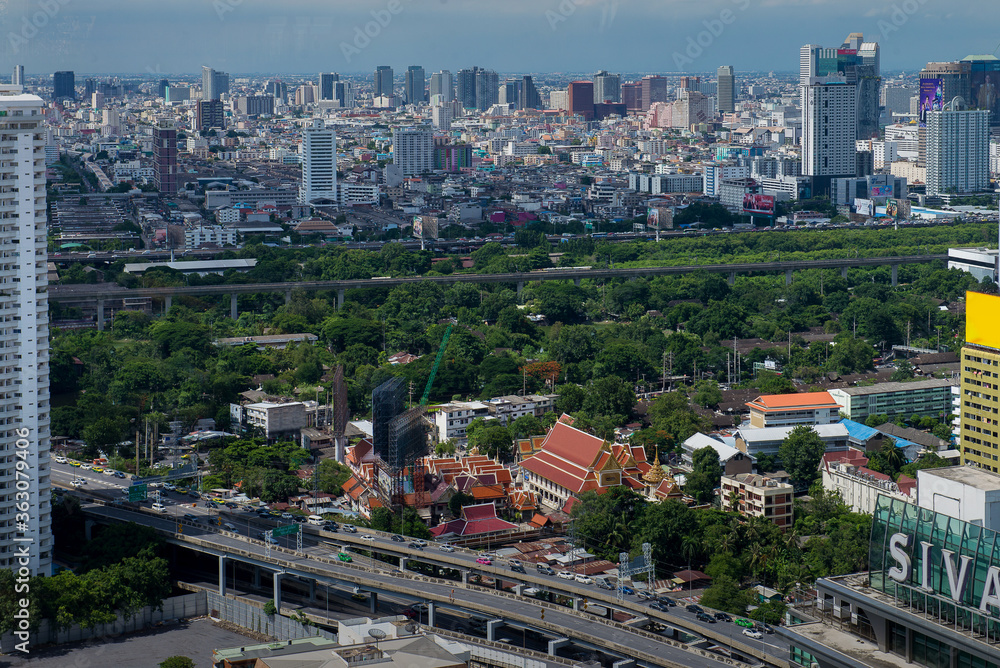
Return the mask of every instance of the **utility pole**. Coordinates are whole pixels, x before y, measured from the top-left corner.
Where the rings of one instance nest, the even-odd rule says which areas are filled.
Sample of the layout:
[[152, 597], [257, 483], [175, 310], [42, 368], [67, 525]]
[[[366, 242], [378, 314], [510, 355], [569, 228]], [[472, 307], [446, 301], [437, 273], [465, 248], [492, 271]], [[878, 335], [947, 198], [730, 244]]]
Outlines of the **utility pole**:
[[662, 375], [661, 392], [664, 392], [666, 388], [667, 366], [668, 353], [666, 351], [663, 353], [662, 360], [663, 364]]

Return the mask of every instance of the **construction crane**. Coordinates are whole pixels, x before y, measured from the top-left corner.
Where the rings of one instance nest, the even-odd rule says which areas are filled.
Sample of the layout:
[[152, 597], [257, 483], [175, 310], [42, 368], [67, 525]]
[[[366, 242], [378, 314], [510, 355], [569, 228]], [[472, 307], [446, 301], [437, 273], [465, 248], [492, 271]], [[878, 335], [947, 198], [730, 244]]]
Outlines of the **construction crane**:
[[423, 406], [427, 404], [431, 390], [448, 343], [452, 329], [452, 325], [448, 325], [441, 341], [437, 355], [433, 365], [431, 369], [429, 377], [419, 404]]

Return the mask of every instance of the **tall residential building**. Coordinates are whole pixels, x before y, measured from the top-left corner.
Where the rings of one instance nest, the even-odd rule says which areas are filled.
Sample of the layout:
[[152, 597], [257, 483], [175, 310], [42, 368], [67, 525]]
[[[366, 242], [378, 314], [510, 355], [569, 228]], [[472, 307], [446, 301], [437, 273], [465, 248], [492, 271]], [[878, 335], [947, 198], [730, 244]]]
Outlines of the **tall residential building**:
[[211, 129], [225, 129], [225, 118], [224, 107], [222, 101], [217, 99], [199, 101], [196, 108], [196, 122], [195, 127], [200, 132], [205, 132]]
[[971, 55], [963, 58], [961, 62], [968, 63], [970, 67], [970, 97], [966, 100], [970, 108], [987, 110], [991, 112], [990, 121], [992, 127], [1000, 126], [1000, 60], [996, 56], [988, 55]]
[[496, 72], [483, 69], [477, 66], [470, 69], [463, 69], [458, 72], [456, 85], [457, 91], [457, 98], [466, 109], [476, 109], [482, 111], [489, 109], [492, 105], [497, 104], [499, 99], [499, 79]]
[[945, 104], [944, 110], [927, 112], [926, 117], [926, 191], [928, 195], [939, 195], [953, 193], [973, 193], [985, 191], [989, 185], [989, 111], [964, 109], [957, 98]]
[[453, 119], [453, 111], [451, 103], [432, 106], [432, 122], [434, 128], [442, 132], [449, 132], [451, 127], [451, 123]]
[[374, 74], [373, 96], [378, 97], [390, 97], [394, 95], [394, 74], [393, 69], [389, 66], [378, 66]]
[[228, 73], [214, 70], [211, 67], [203, 66], [202, 71], [202, 100], [219, 100], [223, 94], [228, 95], [230, 88], [230, 78]]
[[13, 69], [12, 80], [12, 85], [19, 85], [23, 86], [25, 84], [24, 73], [24, 65], [15, 65]]
[[452, 73], [448, 70], [443, 70], [431, 75], [429, 87], [429, 94], [432, 99], [436, 95], [443, 96], [442, 102], [451, 102], [454, 98], [454, 90]]
[[594, 76], [594, 103], [598, 104], [606, 102], [615, 103], [621, 102], [621, 79], [619, 74], [610, 74], [604, 70], [597, 72]]
[[961, 352], [961, 367], [959, 439], [962, 464], [974, 466], [997, 472], [1000, 465], [1000, 428], [997, 416], [1000, 411], [1000, 396], [997, 392], [1000, 375], [1000, 297], [974, 292], [966, 292], [966, 343]]
[[[0, 254], [4, 259], [1, 269], [0, 309], [5, 315], [0, 334], [3, 344], [0, 371], [14, 382], [0, 396], [0, 404], [6, 417], [0, 433], [0, 452], [6, 489], [0, 499], [0, 514], [6, 518], [0, 530], [0, 568], [26, 568], [31, 575], [50, 575], [52, 560], [50, 481], [50, 448], [49, 345], [46, 258], [46, 207], [43, 102], [38, 96], [21, 94], [19, 86], [0, 86], [0, 139], [8, 146], [0, 164], [8, 174], [0, 199], [4, 212], [0, 233]], [[14, 475], [24, 466], [29, 475]]]
[[658, 102], [669, 102], [668, 93], [667, 78], [658, 75], [644, 77], [641, 81], [641, 111], [648, 111], [651, 105]]
[[720, 113], [734, 113], [736, 108], [735, 106], [736, 96], [734, 67], [730, 65], [726, 65], [718, 67], [717, 74], [718, 91], [717, 89], [718, 109]]
[[75, 76], [73, 71], [56, 71], [53, 76], [53, 99], [57, 101], [64, 99], [75, 100]]
[[409, 128], [395, 128], [393, 132], [393, 162], [400, 170], [404, 176], [416, 176], [433, 170], [434, 146], [433, 130], [426, 127], [411, 127]]
[[274, 114], [274, 109], [275, 97], [268, 95], [253, 95], [249, 96], [240, 96], [235, 99], [235, 108], [238, 113], [249, 117], [270, 116]]
[[857, 88], [855, 98], [856, 136], [865, 140], [879, 136], [880, 98], [880, 52], [878, 42], [863, 42], [863, 33], [851, 33], [840, 47], [829, 48], [816, 45], [804, 45], [800, 50], [800, 85], [805, 86], [815, 77], [842, 77], [845, 82]]
[[470, 69], [463, 69], [459, 71], [456, 76], [456, 97], [465, 109], [476, 109], [476, 73], [479, 68], [475, 67]]
[[971, 62], [930, 62], [919, 74], [921, 89], [928, 88], [929, 84], [925, 80], [939, 80], [941, 91], [941, 101], [946, 104], [956, 97], [961, 97], [967, 104], [971, 104]]
[[282, 102], [286, 102], [288, 97], [288, 92], [287, 83], [277, 80], [273, 80], [268, 82], [265, 88], [265, 93], [273, 96]]
[[535, 85], [530, 75], [524, 75], [521, 80], [519, 106], [520, 109], [540, 109], [542, 106], [541, 98]]
[[857, 104], [857, 87], [849, 83], [841, 77], [831, 75], [823, 77], [811, 77], [808, 84], [801, 86], [802, 124], [802, 153], [803, 175], [820, 178], [814, 181], [814, 192], [826, 192], [829, 187], [829, 177], [855, 176], [856, 172]]
[[405, 74], [404, 89], [407, 104], [417, 104], [425, 101], [426, 74], [424, 68], [420, 66], [409, 66]]
[[516, 80], [507, 80], [499, 87], [499, 104], [509, 104], [515, 107], [519, 107], [520, 89], [520, 82]]
[[338, 101], [342, 108], [353, 108], [355, 105], [355, 97], [353, 85], [351, 82], [345, 81], [340, 81], [335, 84], [335, 100]]
[[580, 116], [587, 120], [592, 120], [594, 113], [594, 86], [593, 82], [585, 81], [574, 81], [569, 84], [567, 89], [568, 101], [568, 110], [571, 114]]
[[154, 185], [162, 195], [175, 195], [177, 191], [177, 135], [175, 126], [172, 120], [166, 119], [160, 119], [153, 130], [153, 155]]
[[169, 81], [166, 79], [160, 79], [157, 84], [157, 96], [161, 98], [165, 98], [167, 89], [169, 86]]
[[335, 85], [339, 80], [339, 73], [320, 73], [319, 76], [320, 100], [324, 100], [331, 101], [335, 99]]
[[323, 119], [312, 119], [303, 129], [303, 135], [300, 149], [302, 165], [302, 180], [299, 193], [299, 203], [304, 204], [332, 204], [337, 202], [337, 143], [335, 129], [326, 127]]
[[627, 110], [631, 112], [638, 112], [648, 110], [648, 107], [644, 110], [642, 96], [642, 84], [639, 82], [633, 82], [631, 83], [622, 84], [622, 101], [626, 106]]

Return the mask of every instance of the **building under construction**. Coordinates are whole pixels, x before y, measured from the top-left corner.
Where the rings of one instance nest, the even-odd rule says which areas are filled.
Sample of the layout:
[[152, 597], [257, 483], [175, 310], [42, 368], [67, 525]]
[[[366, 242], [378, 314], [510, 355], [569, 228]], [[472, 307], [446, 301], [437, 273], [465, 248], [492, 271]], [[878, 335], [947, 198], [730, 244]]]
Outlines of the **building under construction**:
[[421, 494], [424, 484], [424, 471], [418, 465], [418, 460], [427, 454], [427, 426], [424, 419], [425, 407], [421, 406], [405, 409], [406, 385], [404, 379], [395, 376], [375, 389], [372, 394], [373, 449], [379, 463], [379, 495], [384, 503], [396, 509], [404, 505], [406, 494]]

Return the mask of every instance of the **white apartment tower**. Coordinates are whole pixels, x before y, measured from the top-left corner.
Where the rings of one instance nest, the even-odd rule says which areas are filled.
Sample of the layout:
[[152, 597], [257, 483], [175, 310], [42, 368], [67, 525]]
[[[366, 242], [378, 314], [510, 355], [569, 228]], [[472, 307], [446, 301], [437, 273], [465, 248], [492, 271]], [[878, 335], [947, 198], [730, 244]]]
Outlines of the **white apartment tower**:
[[404, 176], [416, 176], [433, 170], [433, 158], [434, 146], [433, 131], [425, 126], [415, 128], [395, 128], [393, 134], [393, 162], [401, 171]]
[[830, 77], [810, 77], [807, 83], [801, 85], [802, 109], [802, 171], [804, 175], [821, 177], [834, 176], [854, 176], [856, 172], [857, 104], [857, 87], [840, 78]]
[[429, 87], [429, 99], [432, 99], [434, 95], [439, 95], [443, 96], [442, 101], [447, 102], [454, 100], [453, 76], [449, 70], [442, 70], [431, 75]]
[[337, 145], [335, 129], [326, 127], [323, 119], [313, 119], [303, 128], [303, 136], [300, 148], [302, 167], [302, 181], [299, 194], [300, 204], [337, 204], [337, 166], [336, 151]]
[[33, 575], [48, 575], [51, 570], [52, 554], [49, 447], [50, 431], [46, 224], [44, 104], [38, 96], [22, 94], [20, 86], [0, 86], [0, 257], [0, 313], [2, 320], [0, 327], [0, 414], [0, 513], [0, 567], [16, 570], [26, 566]]
[[989, 184], [989, 110], [959, 110], [957, 101], [952, 101], [941, 111], [927, 112], [926, 148], [927, 195], [974, 193], [986, 190]]

